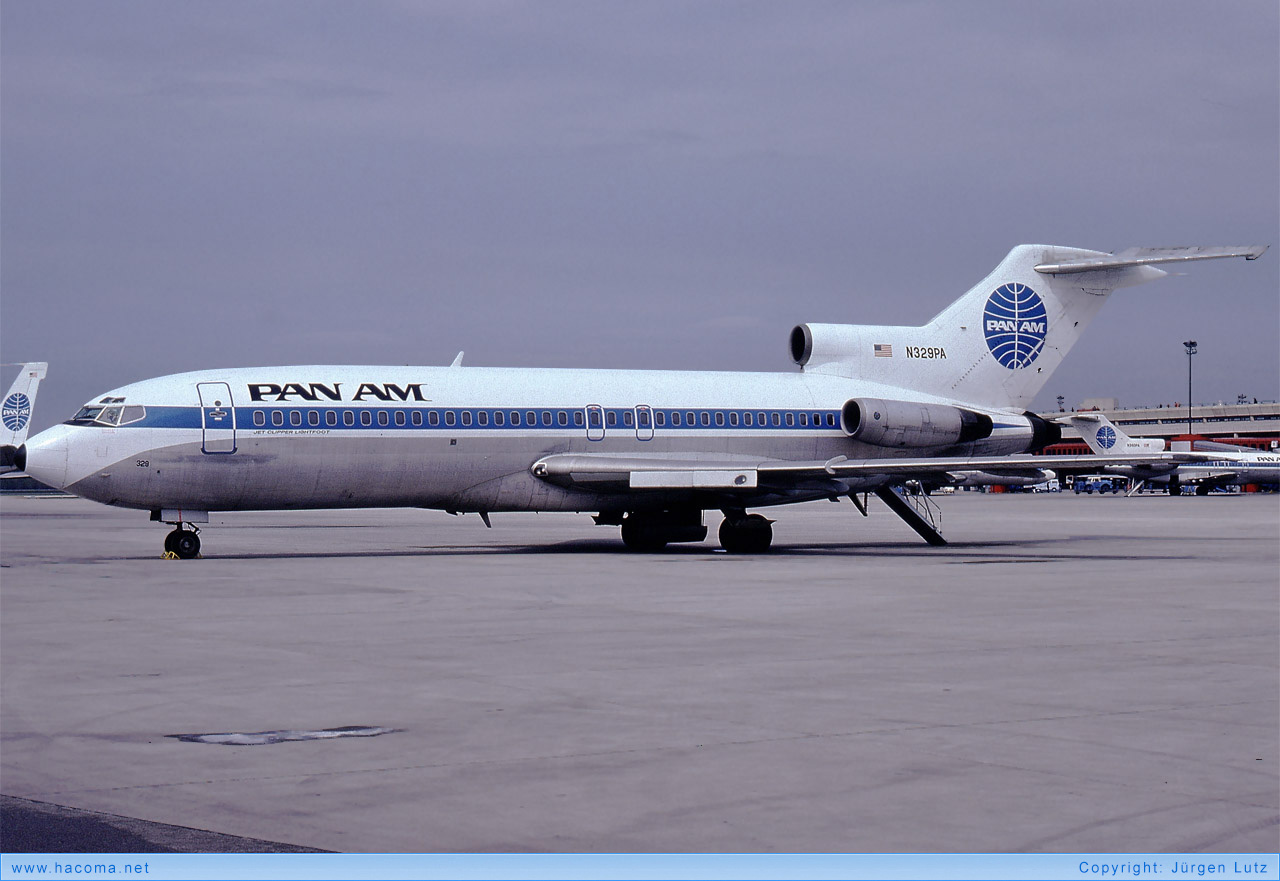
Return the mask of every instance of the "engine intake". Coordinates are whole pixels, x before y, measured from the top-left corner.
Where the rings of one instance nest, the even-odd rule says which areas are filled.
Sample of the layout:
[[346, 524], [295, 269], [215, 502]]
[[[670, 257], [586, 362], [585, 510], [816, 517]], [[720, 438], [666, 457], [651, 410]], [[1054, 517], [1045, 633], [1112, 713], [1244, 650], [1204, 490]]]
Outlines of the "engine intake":
[[986, 415], [946, 405], [864, 398], [847, 400], [841, 411], [841, 428], [852, 438], [872, 445], [899, 448], [919, 448], [943, 446], [980, 440], [989, 437], [994, 429], [992, 419]]

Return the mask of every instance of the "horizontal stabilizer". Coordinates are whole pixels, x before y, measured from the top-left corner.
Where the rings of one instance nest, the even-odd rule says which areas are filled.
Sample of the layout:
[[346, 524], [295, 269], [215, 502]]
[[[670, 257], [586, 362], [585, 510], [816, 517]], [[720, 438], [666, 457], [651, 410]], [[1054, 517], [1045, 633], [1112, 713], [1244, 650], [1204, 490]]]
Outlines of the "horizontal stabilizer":
[[1187, 247], [1165, 248], [1130, 248], [1113, 255], [1073, 258], [1062, 262], [1040, 264], [1033, 267], [1041, 274], [1064, 274], [1111, 270], [1160, 264], [1179, 263], [1216, 258], [1243, 257], [1248, 260], [1255, 260], [1267, 250], [1267, 245], [1243, 246]]

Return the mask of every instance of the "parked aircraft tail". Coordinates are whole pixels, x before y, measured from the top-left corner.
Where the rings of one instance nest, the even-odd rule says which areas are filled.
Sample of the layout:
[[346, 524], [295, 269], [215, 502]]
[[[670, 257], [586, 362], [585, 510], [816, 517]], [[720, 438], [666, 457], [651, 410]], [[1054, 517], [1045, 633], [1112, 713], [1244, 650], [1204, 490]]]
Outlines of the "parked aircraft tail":
[[0, 472], [15, 470], [14, 455], [27, 438], [32, 411], [39, 384], [47, 373], [47, 362], [32, 362], [21, 365], [21, 371], [0, 403]]
[[1162, 438], [1132, 438], [1101, 413], [1078, 413], [1059, 418], [1055, 421], [1068, 423], [1076, 429], [1095, 454], [1101, 456], [1123, 456], [1151, 452], [1164, 452], [1165, 442]]

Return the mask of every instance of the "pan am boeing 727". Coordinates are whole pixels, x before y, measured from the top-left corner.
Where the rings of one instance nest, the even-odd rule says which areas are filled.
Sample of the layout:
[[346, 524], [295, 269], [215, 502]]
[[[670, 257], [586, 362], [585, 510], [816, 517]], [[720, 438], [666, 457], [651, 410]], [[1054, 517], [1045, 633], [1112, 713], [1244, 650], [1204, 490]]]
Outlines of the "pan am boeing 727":
[[[1029, 456], [1059, 438], [1060, 428], [1026, 409], [1113, 290], [1163, 277], [1160, 265], [1223, 257], [1259, 258], [1266, 247], [1132, 249], [1116, 254], [1052, 246], [1016, 246], [993, 272], [923, 327], [802, 324], [790, 333], [790, 352], [799, 372], [762, 373], [483, 368], [479, 367], [408, 367], [306, 366], [209, 370], [150, 379], [112, 390], [13, 451], [14, 464], [42, 482], [109, 505], [149, 510], [153, 520], [172, 524], [165, 551], [184, 559], [199, 555], [198, 526], [214, 511], [412, 506], [482, 514], [510, 511], [588, 511], [602, 524], [617, 525], [628, 548], [646, 551], [705, 538], [704, 511], [721, 510], [720, 543], [730, 552], [762, 552], [772, 541], [771, 521], [749, 509], [848, 495], [864, 511], [865, 493], [874, 493], [932, 545], [946, 543], [931, 522], [892, 488], [914, 479], [928, 485], [1035, 478], [1048, 466], [1080, 467], [1082, 457]], [[1133, 462], [1178, 461], [1174, 453], [1135, 456]]]

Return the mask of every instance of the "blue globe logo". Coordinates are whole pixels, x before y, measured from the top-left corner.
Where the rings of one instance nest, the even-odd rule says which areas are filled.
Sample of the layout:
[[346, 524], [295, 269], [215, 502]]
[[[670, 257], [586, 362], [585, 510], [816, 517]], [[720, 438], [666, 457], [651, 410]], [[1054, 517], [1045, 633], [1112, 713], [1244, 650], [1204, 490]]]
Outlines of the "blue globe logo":
[[25, 394], [19, 393], [14, 393], [4, 400], [0, 408], [0, 415], [6, 428], [15, 432], [20, 431], [27, 423], [31, 414], [31, 402]]
[[983, 316], [985, 338], [990, 352], [1002, 366], [1011, 369], [1021, 369], [1032, 363], [1042, 351], [1047, 331], [1047, 311], [1040, 296], [1028, 286], [1018, 283], [1010, 283], [1001, 286], [990, 295]]
[[1110, 449], [1116, 443], [1116, 434], [1113, 428], [1109, 426], [1103, 426], [1096, 432], [1096, 439], [1099, 445], [1104, 449]]

